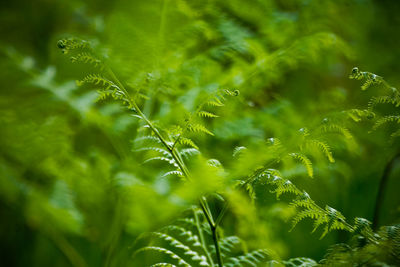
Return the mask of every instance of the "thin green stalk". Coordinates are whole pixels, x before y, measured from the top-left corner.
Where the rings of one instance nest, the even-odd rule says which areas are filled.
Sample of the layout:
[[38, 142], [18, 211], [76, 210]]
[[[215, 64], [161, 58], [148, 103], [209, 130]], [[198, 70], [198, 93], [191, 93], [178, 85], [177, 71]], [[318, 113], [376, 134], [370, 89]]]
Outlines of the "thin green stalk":
[[57, 232], [49, 229], [46, 230], [48, 236], [60, 250], [68, 260], [72, 266], [77, 267], [87, 267], [87, 265], [85, 261], [81, 256], [75, 249], [67, 240], [67, 239]]
[[[215, 247], [216, 251], [217, 263], [218, 261], [218, 266], [223, 267], [223, 264], [220, 249], [219, 245], [216, 245]], [[212, 233], [214, 244], [218, 244], [218, 239], [217, 226], [213, 226], [215, 227], [211, 227]]]
[[203, 250], [207, 257], [212, 267], [214, 264], [214, 263], [212, 258], [207, 248], [207, 246], [202, 229], [200, 223], [200, 221], [197, 214], [195, 209], [193, 209], [194, 216], [197, 228], [199, 233], [200, 241], [202, 245]]
[[395, 162], [400, 156], [400, 154], [396, 154], [396, 155], [392, 157], [390, 161], [386, 165], [379, 183], [378, 191], [376, 199], [373, 218], [372, 229], [375, 230], [378, 228], [379, 222], [379, 217], [384, 198], [384, 193], [387, 187], [387, 184], [392, 170]]
[[228, 203], [229, 202], [225, 201], [222, 211], [220, 212], [216, 220], [215, 221], [215, 225], [216, 227], [220, 224], [222, 219], [226, 212], [228, 207]]
[[209, 224], [212, 235], [214, 245], [216, 253], [217, 262], [219, 267], [223, 267], [222, 261], [222, 257], [220, 252], [220, 248], [217, 233], [217, 227], [218, 227], [214, 222], [209, 210], [208, 211], [207, 206], [202, 198], [200, 198], [201, 208], [203, 212], [206, 216], [205, 216], [207, 221]]

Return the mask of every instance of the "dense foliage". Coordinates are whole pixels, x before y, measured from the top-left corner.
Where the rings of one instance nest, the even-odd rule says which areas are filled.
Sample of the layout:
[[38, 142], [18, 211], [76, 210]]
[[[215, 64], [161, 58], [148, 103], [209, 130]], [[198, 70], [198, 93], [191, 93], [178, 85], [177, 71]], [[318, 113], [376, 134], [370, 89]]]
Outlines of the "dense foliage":
[[40, 1], [1, 2], [0, 78], [3, 88], [0, 92], [0, 229], [2, 262], [8, 266], [400, 266], [400, 198], [398, 194], [400, 163], [400, 106], [398, 50], [400, 22], [397, 15], [400, 5], [397, 1], [348, 0], [324, 1], [294, 0], [204, 1], [170, 0], [133, 1]]

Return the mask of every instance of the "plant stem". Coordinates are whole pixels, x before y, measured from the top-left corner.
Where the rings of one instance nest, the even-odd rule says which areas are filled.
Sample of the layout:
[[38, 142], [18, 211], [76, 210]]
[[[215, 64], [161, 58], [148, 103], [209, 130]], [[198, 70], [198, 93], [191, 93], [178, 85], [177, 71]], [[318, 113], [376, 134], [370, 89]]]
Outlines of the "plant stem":
[[217, 230], [217, 226], [212, 226], [214, 227], [211, 227], [213, 239], [216, 251], [216, 255], [218, 264], [219, 267], [223, 267], [222, 259], [220, 251], [220, 249], [218, 241]]
[[387, 185], [390, 175], [392, 168], [393, 170], [394, 163], [396, 160], [400, 155], [400, 154], [396, 154], [386, 165], [379, 183], [378, 191], [376, 199], [374, 212], [372, 225], [372, 229], [375, 230], [377, 229], [379, 222], [379, 217], [384, 198], [384, 193], [386, 189]]
[[228, 206], [228, 201], [227, 203], [226, 199], [222, 210], [219, 214], [216, 220], [215, 221], [215, 226], [217, 227], [220, 223], [227, 210]]
[[47, 236], [55, 243], [57, 247], [64, 255], [69, 261], [72, 266], [77, 267], [87, 267], [87, 265], [85, 261], [81, 256], [69, 242], [61, 234], [57, 232], [52, 229], [47, 229], [46, 231]]
[[206, 202], [207, 201], [201, 198], [200, 199], [200, 205], [203, 212], [206, 216], [206, 219], [209, 224], [213, 239], [215, 249], [216, 253], [217, 262], [219, 267], [223, 267], [221, 254], [220, 252], [220, 248], [217, 233], [217, 229], [218, 227], [214, 222], [210, 212], [207, 208], [207, 206], [204, 202], [204, 201]]
[[201, 228], [200, 221], [197, 214], [196, 209], [193, 209], [194, 216], [196, 224], [197, 229], [198, 229], [200, 240], [201, 243], [205, 254], [210, 262], [211, 266], [214, 266], [214, 263], [212, 258], [207, 248], [207, 246], [202, 229]]

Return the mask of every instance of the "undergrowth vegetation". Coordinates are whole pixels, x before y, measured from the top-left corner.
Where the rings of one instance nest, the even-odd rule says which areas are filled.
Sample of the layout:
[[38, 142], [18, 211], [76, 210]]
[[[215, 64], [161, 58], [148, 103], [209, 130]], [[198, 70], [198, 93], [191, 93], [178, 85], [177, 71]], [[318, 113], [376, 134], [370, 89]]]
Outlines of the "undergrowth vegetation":
[[[4, 88], [0, 92], [0, 213], [4, 219], [1, 229], [3, 259], [7, 266], [319, 266], [400, 266], [400, 199], [398, 195], [399, 181], [400, 93], [393, 84], [399, 84], [396, 48], [387, 44], [393, 37], [391, 16], [400, 8], [399, 4], [368, 1], [214, 1], [158, 0], [106, 3], [71, 1], [51, 4], [40, 0], [35, 10], [43, 16], [26, 31], [32, 36], [8, 32], [9, 39], [1, 42], [1, 78]], [[18, 17], [34, 16], [32, 10], [21, 9]], [[21, 8], [16, 4], [9, 4], [2, 13]], [[3, 16], [5, 21], [16, 24], [9, 16]], [[46, 23], [63, 21], [52, 28]]]

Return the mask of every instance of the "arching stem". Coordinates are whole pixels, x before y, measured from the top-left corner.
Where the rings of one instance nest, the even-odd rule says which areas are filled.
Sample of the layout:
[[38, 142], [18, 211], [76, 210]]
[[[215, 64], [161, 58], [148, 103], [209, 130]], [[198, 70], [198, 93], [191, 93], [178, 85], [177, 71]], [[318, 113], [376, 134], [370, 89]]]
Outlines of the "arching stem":
[[373, 230], [377, 230], [379, 223], [379, 219], [381, 208], [383, 204], [384, 198], [384, 194], [386, 190], [391, 171], [392, 171], [395, 161], [400, 157], [400, 153], [397, 154], [396, 153], [386, 165], [379, 183], [378, 191], [375, 204], [373, 219], [372, 226]]

